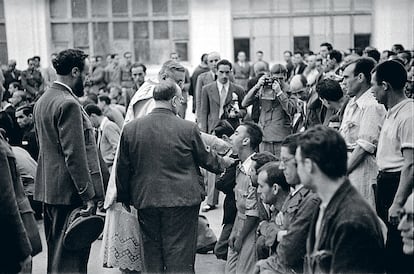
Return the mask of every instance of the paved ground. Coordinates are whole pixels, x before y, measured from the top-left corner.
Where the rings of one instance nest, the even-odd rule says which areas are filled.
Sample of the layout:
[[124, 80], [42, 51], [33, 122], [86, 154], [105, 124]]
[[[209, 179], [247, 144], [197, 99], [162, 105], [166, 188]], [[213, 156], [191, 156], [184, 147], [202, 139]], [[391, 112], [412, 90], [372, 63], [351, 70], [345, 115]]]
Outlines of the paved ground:
[[[225, 261], [217, 260], [214, 254], [207, 254], [205, 255], [197, 254], [196, 259], [196, 273], [205, 274], [217, 274], [224, 273], [224, 269]], [[88, 273], [95, 274], [117, 274], [122, 273], [117, 269], [102, 268], [102, 259], [100, 255], [101, 243], [103, 242], [98, 240], [92, 246], [92, 248], [88, 266]], [[33, 258], [33, 274], [42, 274], [46, 273], [47, 256], [46, 251], [46, 245], [44, 231], [42, 222], [39, 222], [39, 228], [42, 239], [43, 247], [44, 251]], [[222, 206], [224, 197], [221, 194], [220, 199], [220, 206], [216, 209], [206, 213], [200, 213], [208, 218], [210, 225], [217, 237], [220, 235], [221, 229], [222, 213], [223, 215]]]

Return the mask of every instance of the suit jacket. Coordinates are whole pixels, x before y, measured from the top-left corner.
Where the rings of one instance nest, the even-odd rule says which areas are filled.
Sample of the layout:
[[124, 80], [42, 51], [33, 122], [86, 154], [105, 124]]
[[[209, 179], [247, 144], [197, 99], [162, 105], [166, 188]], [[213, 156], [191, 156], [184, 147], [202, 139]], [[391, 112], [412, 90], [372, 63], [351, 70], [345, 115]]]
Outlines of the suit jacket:
[[20, 83], [21, 73], [21, 71], [16, 69], [14, 71], [14, 75], [13, 77], [12, 71], [8, 70], [7, 69], [4, 73], [4, 83], [3, 85], [4, 87], [8, 92], [9, 84], [13, 82], [17, 82]]
[[295, 75], [302, 74], [307, 66], [305, 63], [302, 62], [300, 63], [294, 68], [294, 72], [293, 75]]
[[[201, 92], [203, 97], [201, 106], [200, 119], [201, 130], [207, 133], [211, 133], [214, 129], [221, 118], [220, 116], [219, 118], [220, 100], [219, 92], [216, 81], [204, 87]], [[237, 85], [230, 82], [228, 91], [224, 106], [224, 110], [232, 101], [233, 92], [237, 95], [238, 99], [238, 103], [240, 111], [239, 114], [239, 118], [243, 118], [246, 114], [246, 109], [242, 107], [242, 102], [245, 95], [243, 88]]]
[[307, 129], [318, 124], [321, 124], [323, 120], [322, 115], [322, 103], [319, 99], [319, 97], [315, 90], [312, 90], [311, 94], [308, 100], [306, 108], [306, 112], [304, 111], [302, 102], [298, 102], [298, 107], [300, 116], [297, 120], [293, 125], [293, 129], [294, 133], [300, 132], [301, 128]]
[[103, 123], [102, 127], [102, 131], [100, 132], [100, 136], [98, 136], [98, 144], [103, 158], [108, 167], [112, 167], [116, 153], [116, 151], [120, 137], [120, 128], [113, 122], [106, 118], [102, 123]]
[[104, 116], [105, 116], [110, 120], [115, 123], [121, 129], [124, 123], [124, 118], [120, 110], [113, 104], [112, 104], [104, 111], [103, 112]]
[[35, 105], [34, 110], [35, 128], [39, 143], [39, 153], [38, 166], [35, 184], [35, 199], [48, 204], [63, 205], [81, 205], [83, 201], [87, 201], [94, 198], [98, 200], [103, 198], [103, 186], [94, 132], [91, 122], [78, 101], [67, 88], [56, 82], [40, 97]]
[[195, 108], [197, 121], [201, 119], [201, 106], [203, 97], [203, 93], [202, 89], [204, 86], [214, 82], [215, 78], [212, 72], [210, 70], [199, 75], [197, 81], [195, 94], [196, 106]]
[[347, 179], [339, 188], [331, 199], [325, 210], [322, 221], [319, 234], [320, 235], [319, 244], [315, 247], [315, 228], [318, 217], [319, 210], [316, 211], [311, 222], [310, 229], [307, 240], [307, 253], [304, 266], [305, 273], [384, 273], [383, 263], [385, 259], [384, 252], [384, 241], [381, 228], [377, 216], [365, 200]]
[[204, 197], [204, 185], [199, 168], [200, 166], [214, 173], [218, 173], [224, 171], [222, 160], [213, 152], [209, 152], [202, 141], [199, 129], [195, 123], [178, 118], [170, 109], [155, 108], [150, 114], [132, 121], [125, 125], [122, 133], [117, 161], [116, 172], [117, 201], [128, 204], [133, 204], [135, 208], [140, 209], [154, 207], [171, 207], [192, 206], [200, 204]]

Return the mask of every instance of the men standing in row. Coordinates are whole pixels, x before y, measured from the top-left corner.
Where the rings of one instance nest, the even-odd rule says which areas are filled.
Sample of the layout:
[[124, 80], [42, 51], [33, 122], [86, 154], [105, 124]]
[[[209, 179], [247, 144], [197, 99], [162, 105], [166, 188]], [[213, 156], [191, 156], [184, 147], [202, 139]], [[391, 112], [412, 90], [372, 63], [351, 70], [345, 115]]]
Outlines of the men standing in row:
[[375, 158], [375, 154], [382, 125], [385, 118], [386, 111], [383, 105], [378, 104], [372, 93], [371, 86], [371, 72], [375, 65], [375, 61], [371, 58], [359, 58], [347, 66], [343, 73], [343, 89], [351, 98], [345, 109], [343, 119], [339, 131], [345, 140], [347, 144], [349, 156], [348, 165], [348, 175], [351, 183], [368, 202], [375, 209], [375, 205], [374, 192], [373, 188], [376, 183], [376, 178], [378, 173], [378, 169]]
[[220, 172], [234, 161], [229, 159], [226, 161], [207, 151], [201, 138], [199, 130], [196, 124], [182, 119], [176, 116], [182, 101], [182, 94], [180, 89], [174, 82], [163, 82], [154, 88], [153, 97], [155, 101], [155, 108], [149, 115], [135, 120], [125, 125], [121, 138], [117, 168], [117, 201], [123, 203], [127, 211], [132, 204], [138, 211], [138, 217], [143, 248], [144, 271], [151, 273], [173, 272], [180, 273], [194, 273], [194, 267], [196, 248], [196, 237], [198, 214], [202, 196], [203, 186], [199, 184], [200, 180], [200, 174], [199, 165], [213, 172]]
[[408, 273], [412, 271], [412, 258], [403, 255], [401, 239], [397, 229], [399, 211], [412, 191], [414, 179], [414, 132], [413, 128], [414, 120], [414, 101], [407, 98], [404, 92], [404, 87], [407, 80], [407, 73], [402, 64], [397, 61], [390, 60], [377, 65], [373, 72], [371, 81], [375, 98], [388, 109], [378, 141], [377, 158], [378, 167], [380, 171], [377, 180], [376, 208], [378, 216], [386, 223], [388, 228], [387, 243], [387, 271], [390, 273]]
[[52, 62], [57, 73], [57, 79], [49, 89], [41, 96], [34, 109], [35, 127], [39, 142], [41, 152], [39, 156], [34, 199], [44, 203], [44, 222], [48, 248], [47, 273], [54, 273], [70, 272], [75, 273], [86, 273], [90, 250], [90, 246], [80, 250], [74, 251], [66, 248], [63, 244], [63, 236], [65, 232], [65, 225], [72, 210], [84, 204], [87, 209], [81, 210], [82, 214], [91, 214], [97, 200], [103, 200], [103, 186], [98, 156], [93, 129], [89, 119], [78, 101], [78, 97], [83, 96], [83, 83], [88, 70], [85, 60], [87, 56], [80, 50], [69, 49], [61, 52]]
[[383, 273], [384, 253], [384, 241], [380, 224], [375, 213], [365, 200], [351, 184], [346, 177], [347, 167], [347, 149], [345, 141], [337, 131], [324, 126], [318, 125], [301, 134], [298, 147], [295, 155], [299, 177], [303, 185], [317, 193], [321, 201], [318, 212], [314, 214], [307, 240], [307, 254], [305, 260], [305, 273]]

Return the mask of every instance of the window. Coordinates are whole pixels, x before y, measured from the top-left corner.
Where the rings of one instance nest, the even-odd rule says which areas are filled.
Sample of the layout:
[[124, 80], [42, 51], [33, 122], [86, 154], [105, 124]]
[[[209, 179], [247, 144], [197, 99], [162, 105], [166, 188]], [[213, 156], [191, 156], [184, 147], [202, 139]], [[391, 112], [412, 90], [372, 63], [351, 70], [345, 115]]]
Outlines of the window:
[[78, 48], [89, 51], [89, 43], [88, 24], [84, 23], [76, 23], [74, 24], [73, 25], [73, 37], [76, 37], [76, 39], [74, 39], [74, 47], [77, 48]]
[[370, 40], [371, 34], [355, 34], [354, 37], [354, 48], [358, 48], [363, 49], [368, 46], [370, 45]]
[[250, 39], [248, 38], [236, 38], [238, 39], [234, 39], [234, 60], [237, 60], [237, 53], [240, 51], [244, 51], [246, 55], [247, 60], [249, 60], [250, 54]]
[[112, 0], [112, 13], [114, 17], [121, 17], [128, 16], [128, 0]]
[[86, 0], [72, 0], [71, 3], [72, 13], [72, 17], [75, 18], [85, 18], [87, 15], [87, 9]]
[[166, 16], [168, 13], [168, 2], [164, 0], [152, 0], [152, 5], [153, 15], [158, 16]]
[[168, 31], [168, 21], [154, 21], [153, 24], [153, 32], [154, 39], [168, 39], [169, 36]]
[[148, 14], [148, 0], [133, 0], [132, 3], [132, 10], [133, 16], [147, 16]]
[[114, 22], [113, 25], [113, 31], [114, 39], [118, 40], [121, 39], [129, 39], [129, 35], [128, 24], [127, 22]]
[[106, 0], [91, 0], [91, 7], [92, 17], [106, 17], [108, 14], [108, 1]]
[[294, 39], [294, 51], [301, 51], [304, 53], [309, 51], [309, 36], [295, 36]]
[[[50, 15], [51, 45], [51, 51], [56, 51], [66, 48], [73, 47], [80, 48], [92, 55], [106, 55], [110, 53], [117, 53], [121, 55], [126, 51], [133, 52], [133, 60], [148, 63], [161, 63], [168, 59], [171, 51], [179, 51], [183, 60], [188, 60], [189, 38], [189, 0], [48, 0], [50, 9]], [[2, 8], [1, 3], [5, 0], [0, 0], [0, 26], [2, 22], [1, 12]]]
[[7, 41], [5, 25], [6, 24], [2, 23], [0, 25], [0, 60], [3, 64], [7, 64], [8, 60]]

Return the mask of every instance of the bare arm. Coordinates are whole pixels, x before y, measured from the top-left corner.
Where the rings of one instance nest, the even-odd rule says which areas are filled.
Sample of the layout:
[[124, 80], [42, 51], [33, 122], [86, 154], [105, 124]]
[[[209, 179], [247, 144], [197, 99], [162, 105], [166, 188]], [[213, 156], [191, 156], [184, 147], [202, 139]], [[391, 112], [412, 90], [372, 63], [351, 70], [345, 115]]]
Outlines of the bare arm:
[[362, 146], [357, 145], [348, 160], [348, 174], [352, 173], [352, 171], [358, 167], [365, 157], [369, 155], [370, 154], [361, 147]]

